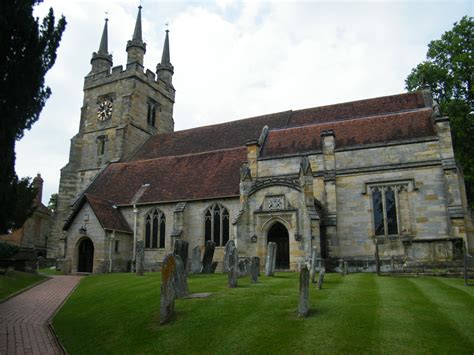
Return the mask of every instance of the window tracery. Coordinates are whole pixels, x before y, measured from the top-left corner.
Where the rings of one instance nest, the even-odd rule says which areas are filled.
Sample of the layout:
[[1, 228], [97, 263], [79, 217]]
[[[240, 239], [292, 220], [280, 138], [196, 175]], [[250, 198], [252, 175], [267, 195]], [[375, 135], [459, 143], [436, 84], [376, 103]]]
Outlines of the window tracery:
[[150, 249], [165, 248], [166, 221], [166, 218], [163, 212], [162, 213], [159, 209], [155, 209], [148, 213], [145, 219], [145, 248]]
[[229, 239], [229, 213], [227, 209], [223, 206], [219, 204], [214, 204], [207, 209], [205, 213], [205, 241], [211, 240], [215, 242], [216, 246], [225, 246]]

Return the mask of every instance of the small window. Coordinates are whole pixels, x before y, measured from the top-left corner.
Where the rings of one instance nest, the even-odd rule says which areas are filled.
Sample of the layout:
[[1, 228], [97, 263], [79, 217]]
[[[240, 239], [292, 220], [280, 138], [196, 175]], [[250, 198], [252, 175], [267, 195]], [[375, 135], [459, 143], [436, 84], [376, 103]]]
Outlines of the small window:
[[154, 101], [150, 99], [149, 98], [147, 105], [147, 123], [149, 126], [156, 127], [156, 112], [158, 108], [158, 104]]
[[206, 210], [205, 217], [205, 241], [212, 240], [215, 242], [216, 246], [225, 246], [229, 239], [229, 214], [228, 210], [224, 207], [218, 204], [214, 204]]
[[146, 216], [145, 221], [145, 248], [150, 249], [165, 248], [166, 224], [166, 218], [163, 212], [157, 209], [155, 209]]
[[118, 254], [119, 254], [119, 249], [120, 251], [119, 246], [119, 240], [115, 240], [114, 249], [115, 253]]
[[102, 136], [98, 136], [96, 140], [97, 142], [97, 155], [100, 156], [104, 155], [106, 151], [107, 136], [103, 135]]

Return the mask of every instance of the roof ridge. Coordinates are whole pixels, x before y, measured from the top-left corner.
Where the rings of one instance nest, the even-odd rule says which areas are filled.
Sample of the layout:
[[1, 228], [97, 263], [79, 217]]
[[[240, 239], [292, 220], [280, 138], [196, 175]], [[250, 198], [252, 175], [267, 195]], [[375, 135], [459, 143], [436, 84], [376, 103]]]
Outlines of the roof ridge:
[[274, 128], [269, 130], [269, 132], [296, 129], [300, 129], [306, 127], [312, 126], [332, 124], [337, 123], [359, 121], [369, 119], [379, 118], [384, 117], [395, 116], [408, 113], [420, 112], [424, 111], [433, 110], [429, 107], [424, 107], [422, 108], [410, 109], [387, 113], [375, 115], [363, 116], [352, 118], [335, 120], [331, 121], [321, 122], [316, 122], [291, 126], [288, 126], [280, 128]]

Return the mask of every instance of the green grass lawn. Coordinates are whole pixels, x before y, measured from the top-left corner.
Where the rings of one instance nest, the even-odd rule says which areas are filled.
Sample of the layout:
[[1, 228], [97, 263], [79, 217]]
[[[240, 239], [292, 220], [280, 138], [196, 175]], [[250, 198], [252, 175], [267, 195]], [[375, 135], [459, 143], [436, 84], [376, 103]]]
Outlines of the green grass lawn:
[[142, 277], [129, 274], [96, 275], [84, 278], [75, 292], [54, 319], [54, 326], [69, 354], [180, 353], [206, 353], [210, 354], [247, 353], [267, 354], [274, 353], [298, 354], [303, 353], [459, 353], [473, 354], [474, 349], [474, 287], [465, 287], [461, 279], [390, 277], [378, 277], [373, 274], [353, 274], [343, 277], [337, 274], [327, 274], [322, 291], [312, 285], [310, 294], [311, 312], [307, 319], [298, 318], [296, 314], [298, 295], [298, 273], [278, 273], [275, 278], [261, 277], [259, 284], [252, 284], [246, 279], [239, 279], [239, 287], [231, 290], [226, 287], [227, 278], [223, 275], [199, 275], [189, 277], [190, 292], [213, 292], [208, 299], [182, 299], [175, 302], [176, 319], [166, 325], [159, 327], [160, 273], [149, 273]]
[[0, 300], [1, 300], [18, 291], [42, 280], [46, 278], [43, 276], [30, 273], [16, 271], [9, 271], [4, 275], [0, 275]]

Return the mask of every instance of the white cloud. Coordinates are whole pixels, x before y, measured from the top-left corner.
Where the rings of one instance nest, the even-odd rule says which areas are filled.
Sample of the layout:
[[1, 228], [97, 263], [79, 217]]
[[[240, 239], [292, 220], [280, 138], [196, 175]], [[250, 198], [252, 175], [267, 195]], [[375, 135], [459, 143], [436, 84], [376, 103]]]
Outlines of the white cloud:
[[[309, 107], [403, 92], [405, 79], [411, 68], [424, 59], [428, 42], [437, 38], [472, 8], [470, 2], [389, 2], [241, 1], [229, 0], [176, 2], [143, 0], [143, 36], [148, 45], [144, 65], [154, 71], [160, 61], [166, 21], [170, 23], [171, 57], [175, 69], [174, 84], [177, 90], [174, 115], [177, 130], [279, 111]], [[67, 163], [70, 138], [77, 133], [82, 102], [83, 77], [89, 72], [91, 54], [98, 49], [105, 13], [109, 12], [109, 49], [114, 54], [114, 65], [125, 64], [126, 56], [125, 47], [132, 34], [137, 10], [137, 1], [75, 1], [47, 0], [35, 10], [41, 18], [52, 5], [57, 16], [63, 12], [69, 22], [60, 46], [57, 63], [47, 76], [47, 84], [52, 88], [53, 96], [49, 99], [40, 119], [17, 145], [17, 173], [21, 176], [33, 176], [40, 171], [45, 179], [44, 203], [57, 190], [59, 182], [59, 169]]]

